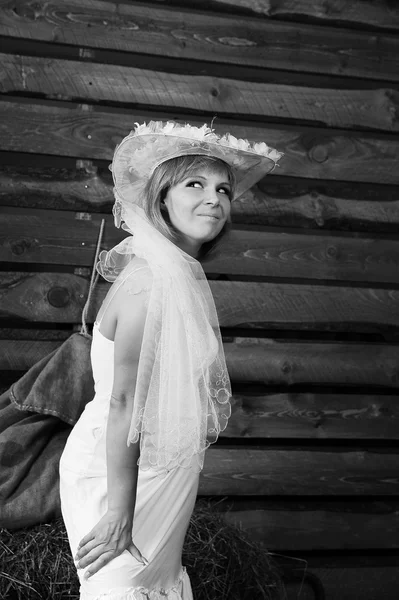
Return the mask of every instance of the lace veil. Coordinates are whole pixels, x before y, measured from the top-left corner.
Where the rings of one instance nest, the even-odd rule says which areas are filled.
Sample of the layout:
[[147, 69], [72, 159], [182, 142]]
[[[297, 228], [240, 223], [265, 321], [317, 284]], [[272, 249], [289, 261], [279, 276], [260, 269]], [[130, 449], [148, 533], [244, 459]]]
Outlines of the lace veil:
[[[147, 268], [131, 274], [139, 289], [141, 277], [148, 289], [148, 306], [141, 349], [135, 390], [133, 411], [127, 443], [135, 443], [140, 438], [140, 466], [144, 469], [172, 469], [178, 467], [202, 468], [205, 450], [225, 428], [231, 412], [230, 401], [231, 387], [226, 365], [216, 309], [211, 291], [201, 264], [170, 241], [153, 226], [138, 203], [122, 201], [115, 190], [116, 200], [113, 211], [116, 225], [132, 234], [109, 251], [100, 253], [97, 270], [108, 281], [118, 283], [129, 275], [134, 255], [145, 259]], [[141, 193], [138, 185], [135, 192]]]
[[[251, 143], [247, 140], [236, 138], [228, 133], [221, 137], [205, 124], [201, 127], [173, 122], [151, 121], [137, 126], [116, 148], [111, 168], [115, 186], [114, 218], [117, 226], [132, 234], [111, 250], [100, 254], [97, 269], [105, 279], [118, 284], [128, 276], [133, 278], [138, 290], [142, 277], [146, 284], [150, 281], [148, 307], [138, 368], [133, 411], [127, 444], [140, 440], [140, 464], [142, 468], [172, 469], [179, 466], [202, 468], [205, 448], [225, 429], [231, 411], [230, 406], [231, 389], [214, 300], [201, 264], [170, 241], [151, 224], [143, 210], [144, 186], [158, 165], [176, 156], [191, 155], [213, 156], [228, 164], [234, 171], [236, 180], [235, 199], [275, 167], [282, 153], [268, 146], [265, 142]], [[145, 259], [147, 268], [134, 273], [132, 259], [135, 255]]]

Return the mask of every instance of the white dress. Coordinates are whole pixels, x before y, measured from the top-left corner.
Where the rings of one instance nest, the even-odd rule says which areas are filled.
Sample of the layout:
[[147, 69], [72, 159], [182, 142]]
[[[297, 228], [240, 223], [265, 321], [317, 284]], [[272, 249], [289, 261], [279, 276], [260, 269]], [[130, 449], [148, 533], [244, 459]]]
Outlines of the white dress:
[[[179, 468], [169, 471], [139, 470], [137, 492], [132, 535], [135, 544], [149, 563], [146, 567], [134, 558], [127, 549], [87, 580], [83, 579], [85, 569], [79, 571], [81, 600], [193, 600], [192, 592], [189, 578], [181, 562], [183, 542], [196, 499], [199, 474], [195, 469]], [[101, 334], [99, 323], [94, 323], [91, 360], [95, 385], [95, 397], [87, 406], [70, 434], [60, 462], [60, 491], [62, 512], [73, 558], [76, 553], [79, 541], [86, 535], [105, 513], [107, 509], [106, 453], [105, 438], [110, 396], [113, 383], [113, 342]]]

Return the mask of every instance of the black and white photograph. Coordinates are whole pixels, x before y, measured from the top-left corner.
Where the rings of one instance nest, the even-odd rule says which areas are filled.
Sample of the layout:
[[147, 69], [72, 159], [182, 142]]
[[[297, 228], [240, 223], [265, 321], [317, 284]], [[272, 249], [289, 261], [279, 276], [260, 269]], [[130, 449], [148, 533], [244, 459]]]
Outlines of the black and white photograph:
[[0, 0], [0, 600], [399, 600], [399, 0]]

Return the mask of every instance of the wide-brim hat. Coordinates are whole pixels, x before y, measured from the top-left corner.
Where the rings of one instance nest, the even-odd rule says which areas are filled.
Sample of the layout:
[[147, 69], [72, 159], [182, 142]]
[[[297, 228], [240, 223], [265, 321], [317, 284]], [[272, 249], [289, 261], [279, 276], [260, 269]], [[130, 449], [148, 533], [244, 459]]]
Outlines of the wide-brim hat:
[[182, 125], [176, 122], [151, 121], [141, 124], [135, 123], [136, 127], [121, 142], [116, 148], [110, 168], [112, 172], [116, 191], [121, 198], [132, 201], [139, 182], [146, 182], [158, 166], [169, 159], [189, 155], [200, 155], [218, 158], [228, 164], [235, 173], [236, 181], [235, 200], [266, 175], [272, 171], [283, 154], [263, 142], [251, 144], [248, 140], [237, 138], [228, 133], [222, 136], [217, 135], [206, 123], [201, 128], [187, 124]]

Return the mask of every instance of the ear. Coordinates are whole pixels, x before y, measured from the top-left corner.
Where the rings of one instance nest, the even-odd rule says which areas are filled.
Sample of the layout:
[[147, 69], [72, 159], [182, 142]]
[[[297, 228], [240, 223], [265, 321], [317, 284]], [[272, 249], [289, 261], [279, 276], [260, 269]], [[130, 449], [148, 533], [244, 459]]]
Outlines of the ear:
[[168, 192], [168, 188], [164, 188], [161, 192], [160, 197], [160, 206], [161, 210], [166, 210], [166, 204], [165, 200], [167, 196]]

